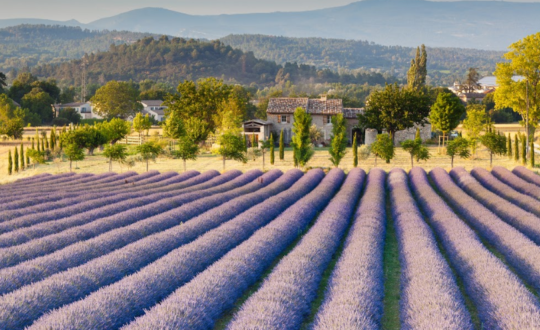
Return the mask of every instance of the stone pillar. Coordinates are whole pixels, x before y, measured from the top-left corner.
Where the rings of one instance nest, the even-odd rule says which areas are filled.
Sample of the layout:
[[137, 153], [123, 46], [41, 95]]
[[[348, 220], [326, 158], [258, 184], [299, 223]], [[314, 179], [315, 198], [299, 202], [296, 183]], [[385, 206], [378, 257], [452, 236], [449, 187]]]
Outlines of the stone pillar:
[[375, 142], [378, 132], [376, 129], [369, 129], [369, 128], [365, 130], [365, 145], [369, 146], [373, 143]]

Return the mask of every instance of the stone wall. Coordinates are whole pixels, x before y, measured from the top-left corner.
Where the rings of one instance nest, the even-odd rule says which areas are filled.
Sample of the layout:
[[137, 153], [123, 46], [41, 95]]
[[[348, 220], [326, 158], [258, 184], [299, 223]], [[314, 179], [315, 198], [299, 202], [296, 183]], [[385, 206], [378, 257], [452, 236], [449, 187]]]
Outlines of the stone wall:
[[422, 140], [424, 141], [430, 139], [431, 139], [431, 124], [427, 124], [424, 126], [415, 125], [415, 127], [405, 130], [396, 132], [395, 141], [396, 145], [399, 145], [399, 143], [405, 140], [410, 139], [414, 139], [416, 135], [416, 128], [420, 128], [420, 135]]

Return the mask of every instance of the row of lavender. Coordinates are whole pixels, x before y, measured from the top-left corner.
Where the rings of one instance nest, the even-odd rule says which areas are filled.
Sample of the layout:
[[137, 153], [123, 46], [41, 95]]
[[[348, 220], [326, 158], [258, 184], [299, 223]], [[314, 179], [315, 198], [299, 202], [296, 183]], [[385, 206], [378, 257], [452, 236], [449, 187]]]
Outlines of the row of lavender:
[[[351, 171], [337, 195], [325, 207], [344, 180], [342, 171], [333, 171], [314, 189], [323, 173], [315, 169], [290, 189], [264, 202], [268, 198], [288, 188], [302, 175], [291, 171], [281, 178], [278, 171], [269, 172], [255, 182], [262, 173], [255, 171], [241, 176], [235, 172], [207, 195], [197, 194], [201, 188], [185, 191], [180, 188], [169, 192], [189, 196], [168, 210], [158, 210], [162, 215], [145, 215], [143, 206], [140, 218], [99, 229], [79, 243], [69, 241], [70, 235], [77, 235], [77, 228], [111, 221], [114, 217], [103, 217], [59, 230], [68, 240], [66, 244], [34, 256], [30, 254], [0, 271], [0, 295], [0, 327], [14, 330], [31, 324], [33, 328], [129, 328], [210, 328], [263, 273], [276, 258], [314, 218], [317, 212], [325, 208], [310, 231], [267, 277], [260, 289], [247, 300], [229, 325], [229, 329], [298, 328], [307, 319], [322, 279], [322, 274], [335, 254], [347, 228], [352, 225], [324, 296], [324, 302], [314, 317], [313, 328], [381, 328], [383, 291], [382, 254], [385, 232], [385, 173], [379, 170], [371, 170], [355, 216], [351, 217], [362, 189], [365, 174], [360, 170]], [[483, 325], [489, 328], [536, 328], [540, 323], [538, 302], [518, 277], [484, 247], [476, 234], [499, 250], [522, 278], [530, 284], [540, 283], [539, 276], [536, 215], [540, 206], [535, 198], [519, 198], [526, 193], [533, 197], [536, 185], [530, 171], [518, 168], [513, 173], [498, 168], [492, 172], [503, 183], [479, 170], [468, 173], [458, 168], [449, 175], [443, 170], [432, 170], [430, 177], [439, 194], [432, 187], [422, 169], [414, 169], [408, 177], [403, 171], [393, 170], [388, 177], [389, 200], [398, 235], [402, 273], [401, 323], [403, 328], [427, 329], [436, 324], [449, 329], [472, 329], [471, 319], [455, 281], [455, 273], [463, 280], [466, 294], [473, 300]], [[42, 237], [50, 242], [33, 239], [8, 247], [12, 249], [36, 242], [34, 252], [56, 241], [55, 236], [45, 233]], [[288, 209], [297, 199], [284, 204], [282, 194], [294, 194], [294, 189], [308, 195]], [[163, 183], [175, 177], [180, 183], [205, 175], [194, 174], [181, 180], [174, 175], [162, 178]], [[445, 260], [437, 246], [437, 237], [449, 262]], [[458, 217], [439, 195], [443, 196], [462, 218]], [[70, 176], [58, 179], [58, 185], [66, 184]], [[178, 218], [191, 221], [182, 225], [173, 222]], [[86, 176], [79, 178], [83, 185], [91, 181]], [[486, 187], [499, 195], [491, 196]], [[149, 202], [147, 211], [156, 206]], [[421, 245], [422, 254], [414, 252]], [[21, 307], [20, 301], [31, 301]]]

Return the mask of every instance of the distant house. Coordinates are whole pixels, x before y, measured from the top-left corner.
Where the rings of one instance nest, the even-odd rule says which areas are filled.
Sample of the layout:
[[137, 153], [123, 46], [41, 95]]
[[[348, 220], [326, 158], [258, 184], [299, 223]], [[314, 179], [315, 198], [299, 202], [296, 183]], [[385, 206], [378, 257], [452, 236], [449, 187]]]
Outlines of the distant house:
[[324, 96], [319, 99], [299, 98], [270, 98], [267, 110], [267, 120], [271, 125], [273, 131], [279, 134], [283, 130], [285, 144], [291, 143], [294, 111], [298, 108], [304, 108], [312, 117], [312, 124], [316, 125], [322, 132], [323, 136], [322, 138], [324, 142], [329, 142], [332, 133], [332, 116], [342, 113], [346, 119], [347, 133], [347, 139], [351, 142], [354, 134], [359, 134], [359, 142], [363, 141], [363, 131], [355, 127], [358, 123], [357, 115], [363, 112], [363, 108], [344, 108], [342, 99], [328, 99]]
[[165, 120], [165, 115], [164, 111], [166, 108], [163, 104], [163, 100], [143, 100], [139, 102], [143, 105], [142, 115], [146, 115], [147, 114], [152, 117], [156, 120], [161, 122]]
[[258, 119], [252, 119], [254, 120], [249, 120], [243, 123], [243, 133], [246, 139], [247, 144], [250, 146], [254, 135], [255, 138], [255, 142], [259, 144], [259, 141], [268, 140], [270, 136], [272, 124], [271, 122]]
[[74, 103], [60, 104], [53, 104], [55, 111], [57, 117], [63, 109], [72, 108], [80, 114], [82, 119], [102, 119], [102, 117], [93, 112], [93, 108], [91, 102], [72, 102]]
[[[357, 135], [357, 140], [359, 144], [364, 144], [367, 133], [364, 129], [358, 127], [358, 115], [364, 112], [364, 108], [344, 108], [342, 99], [328, 99], [324, 96], [319, 99], [299, 98], [270, 98], [267, 110], [267, 121], [257, 119], [248, 121], [244, 123], [244, 134], [246, 138], [251, 135], [255, 134], [259, 140], [269, 138], [268, 132], [272, 132], [277, 136], [283, 131], [285, 144], [290, 144], [293, 135], [292, 130], [294, 119], [294, 113], [297, 108], [303, 108], [311, 115], [313, 124], [322, 132], [322, 143], [328, 144], [332, 135], [332, 117], [342, 113], [346, 121], [346, 133], [348, 142], [352, 143], [353, 137]], [[395, 142], [398, 143], [406, 139], [414, 139], [416, 131], [416, 127], [407, 130], [396, 132]], [[423, 140], [431, 138], [431, 125], [428, 124], [422, 127], [419, 127], [421, 136]], [[374, 130], [369, 130], [371, 142]]]

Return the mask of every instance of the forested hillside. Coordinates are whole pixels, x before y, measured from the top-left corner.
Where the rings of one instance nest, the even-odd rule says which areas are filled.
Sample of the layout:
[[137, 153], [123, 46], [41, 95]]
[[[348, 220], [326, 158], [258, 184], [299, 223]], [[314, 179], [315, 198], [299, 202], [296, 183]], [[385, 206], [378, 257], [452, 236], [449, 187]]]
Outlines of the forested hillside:
[[131, 43], [148, 36], [153, 36], [149, 33], [139, 33], [123, 31], [92, 31], [78, 27], [43, 25], [19, 25], [0, 29], [0, 71], [5, 72], [48, 63], [59, 63], [74, 59], [79, 59], [86, 53], [90, 53], [108, 49], [111, 44]]
[[130, 80], [139, 81], [147, 79], [175, 84], [184, 80], [194, 80], [206, 77], [217, 77], [232, 82], [244, 84], [271, 85], [284, 83], [288, 81], [294, 83], [332, 83], [382, 85], [386, 82], [393, 82], [396, 78], [376, 73], [360, 71], [340, 74], [328, 69], [319, 70], [313, 66], [286, 63], [282, 66], [274, 62], [256, 58], [252, 52], [245, 52], [226, 45], [219, 41], [210, 42], [163, 37], [157, 40], [151, 37], [147, 37], [132, 44], [111, 45], [109, 51], [89, 54], [83, 59], [60, 64], [48, 64], [33, 68], [32, 73], [37, 76], [56, 79], [61, 85], [75, 84], [80, 80], [83, 60], [87, 63], [87, 82], [102, 84], [111, 80]]
[[[396, 46], [385, 46], [366, 41], [316, 38], [295, 38], [258, 35], [231, 35], [221, 39], [222, 42], [233, 47], [252, 52], [259, 58], [274, 61], [279, 64], [290, 62], [296, 62], [315, 66], [319, 68], [328, 68], [332, 70], [345, 69], [376, 69], [385, 72], [393, 72], [397, 77], [404, 78], [415, 53], [415, 48]], [[450, 85], [453, 81], [462, 77], [470, 67], [475, 67], [484, 75], [491, 74], [495, 69], [495, 63], [501, 61], [502, 52], [472, 49], [450, 48], [428, 48], [428, 80], [435, 85]]]

